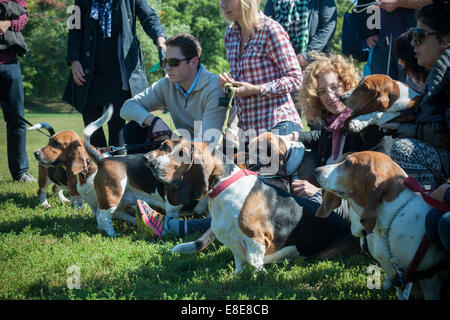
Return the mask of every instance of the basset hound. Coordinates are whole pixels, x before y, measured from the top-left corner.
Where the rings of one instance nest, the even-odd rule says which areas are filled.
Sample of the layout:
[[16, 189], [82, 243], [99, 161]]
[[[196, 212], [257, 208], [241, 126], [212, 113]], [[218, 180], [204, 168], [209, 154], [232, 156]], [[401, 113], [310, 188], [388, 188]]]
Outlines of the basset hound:
[[53, 182], [54, 184], [53, 191], [57, 193], [58, 197], [61, 202], [68, 202], [63, 193], [63, 189], [68, 189], [73, 205], [79, 210], [83, 204], [83, 200], [80, 194], [77, 190], [77, 176], [82, 170], [85, 157], [84, 152], [83, 141], [74, 130], [66, 130], [54, 134], [50, 136], [48, 144], [34, 152], [34, 156], [39, 163], [38, 188], [37, 192], [41, 206], [45, 208], [51, 207], [47, 200], [46, 193], [47, 187]]
[[303, 146], [302, 142], [294, 141], [288, 136], [277, 135], [271, 132], [264, 132], [249, 142], [249, 155], [246, 167], [251, 170], [260, 173], [262, 177], [271, 175], [285, 177], [288, 184], [292, 178], [306, 180], [317, 187], [318, 185], [313, 172], [316, 166], [312, 153]]
[[[384, 289], [391, 287], [397, 269], [406, 270], [414, 256], [425, 233], [425, 218], [431, 208], [423, 199], [420, 194], [412, 191], [405, 187], [404, 180], [408, 177], [403, 170], [385, 154], [372, 151], [363, 151], [344, 155], [338, 163], [317, 168], [315, 172], [318, 181], [324, 190], [323, 195], [323, 202], [315, 215], [326, 218], [334, 208], [339, 206], [341, 199], [346, 199], [350, 207], [351, 230], [353, 235], [360, 238], [362, 246], [366, 235], [369, 252], [385, 271]], [[439, 273], [430, 278], [418, 281], [411, 294], [425, 297], [425, 299], [439, 299], [441, 279]], [[431, 245], [422, 261], [418, 266], [418, 270], [425, 270], [445, 259], [445, 253]], [[403, 298], [403, 287], [396, 286], [399, 299]]]
[[[113, 112], [113, 108], [111, 104], [102, 117], [87, 126], [83, 132], [85, 149], [92, 160], [91, 167], [84, 179], [88, 185], [92, 185], [95, 192], [88, 190], [84, 192], [82, 187], [78, 188], [91, 207], [93, 212], [96, 217], [99, 229], [104, 231], [111, 237], [117, 236], [112, 223], [112, 219], [120, 219], [136, 225], [135, 211], [137, 199], [141, 199], [157, 210], [163, 211], [169, 216], [178, 217], [184, 205], [172, 205], [168, 198], [170, 188], [157, 181], [152, 172], [144, 163], [143, 154], [136, 154], [103, 158], [98, 155], [89, 143], [91, 135], [99, 128], [109, 121]], [[200, 208], [194, 208], [194, 212], [199, 213]]]
[[[340, 101], [349, 108], [354, 110], [351, 116], [345, 121], [350, 131], [359, 132], [371, 124], [380, 125], [390, 121], [399, 122], [412, 121], [415, 117], [413, 110], [419, 105], [422, 99], [422, 95], [416, 92], [403, 83], [395, 80], [386, 75], [376, 74], [362, 78], [356, 87], [346, 92], [339, 97]], [[407, 109], [412, 112], [406, 112]]]
[[[278, 261], [286, 257], [304, 256], [331, 257], [348, 251], [355, 239], [350, 233], [350, 224], [335, 213], [323, 221], [314, 215], [318, 207], [314, 202], [292, 196], [290, 193], [265, 182], [250, 170], [243, 170], [233, 163], [225, 159], [224, 155], [204, 142], [192, 142], [181, 139], [176, 142], [167, 140], [161, 144], [160, 148], [145, 155], [146, 163], [153, 171], [157, 179], [166, 184], [174, 184], [178, 186], [178, 198], [181, 203], [188, 203], [194, 200], [209, 198], [208, 206], [211, 217], [211, 231], [217, 239], [231, 249], [235, 257], [236, 272], [240, 272], [245, 261], [259, 270], [264, 270], [263, 264]], [[172, 252], [191, 252], [190, 244], [181, 244], [173, 247]]]

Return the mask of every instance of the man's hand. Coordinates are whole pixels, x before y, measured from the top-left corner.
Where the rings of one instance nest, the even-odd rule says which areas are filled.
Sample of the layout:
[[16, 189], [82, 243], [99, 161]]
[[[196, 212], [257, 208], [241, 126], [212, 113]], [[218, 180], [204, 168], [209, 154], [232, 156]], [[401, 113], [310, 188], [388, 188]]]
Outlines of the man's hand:
[[307, 181], [305, 180], [293, 180], [291, 184], [291, 193], [297, 196], [307, 196], [305, 197], [310, 198], [321, 189], [316, 187]]
[[308, 63], [308, 62], [300, 52], [297, 56], [298, 61], [301, 67], [303, 67], [307, 65]]
[[163, 37], [158, 37], [156, 41], [157, 46], [162, 48], [165, 53], [166, 51], [166, 39]]
[[378, 6], [382, 9], [387, 10], [385, 11], [391, 12], [400, 7], [400, 1], [398, 0], [379, 0], [381, 1], [376, 1], [378, 2], [377, 5]]
[[78, 86], [82, 86], [86, 82], [85, 75], [83, 68], [80, 62], [78, 61], [74, 61], [71, 63], [72, 67], [72, 73], [74, 81]]
[[[167, 126], [165, 122], [160, 119], [156, 121], [156, 122], [151, 133], [152, 134], [154, 134], [163, 131], [171, 131], [169, 127]], [[154, 118], [154, 116], [152, 115], [150, 115], [144, 120], [143, 125], [149, 127]], [[152, 138], [152, 140], [158, 141], [171, 137], [165, 136], [160, 136], [155, 139]]]
[[372, 48], [370, 47], [375, 46], [378, 40], [378, 35], [373, 35], [375, 36], [372, 36], [366, 39], [366, 42], [369, 48]]
[[9, 20], [0, 20], [0, 35], [2, 35], [9, 29], [11, 25], [11, 21]]

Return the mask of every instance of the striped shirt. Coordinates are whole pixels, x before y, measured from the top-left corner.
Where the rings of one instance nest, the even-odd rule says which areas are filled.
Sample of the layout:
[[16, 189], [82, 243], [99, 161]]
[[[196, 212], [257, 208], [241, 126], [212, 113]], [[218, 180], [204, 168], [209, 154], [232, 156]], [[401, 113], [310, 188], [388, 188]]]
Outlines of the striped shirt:
[[[13, 31], [18, 32], [22, 31], [28, 21], [28, 14], [23, 14], [17, 19], [11, 20], [11, 27], [10, 27]], [[0, 50], [0, 64], [8, 63], [11, 62], [16, 61], [16, 56], [15, 52], [11, 49], [6, 49], [8, 50]], [[28, 10], [26, 2], [26, 0], [0, 0], [0, 2], [14, 1], [15, 2], [24, 8]]]
[[287, 34], [279, 23], [259, 12], [262, 26], [246, 43], [240, 57], [239, 52], [241, 38], [239, 25], [232, 23], [225, 32], [225, 41], [226, 55], [230, 68], [230, 75], [234, 80], [247, 82], [261, 87], [261, 96], [254, 95], [241, 98], [235, 98], [240, 129], [246, 132], [251, 129], [256, 130], [257, 135], [269, 130], [280, 122], [291, 121], [298, 123], [301, 127], [301, 121], [290, 94], [298, 90], [303, 80], [301, 69]]

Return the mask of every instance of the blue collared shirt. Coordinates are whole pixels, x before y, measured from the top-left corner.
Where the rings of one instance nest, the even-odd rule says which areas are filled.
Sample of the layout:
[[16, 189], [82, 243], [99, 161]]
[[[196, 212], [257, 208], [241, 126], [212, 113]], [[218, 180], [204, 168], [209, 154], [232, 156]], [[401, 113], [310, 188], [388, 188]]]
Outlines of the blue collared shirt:
[[200, 74], [203, 68], [203, 64], [201, 64], [195, 79], [190, 88], [186, 93], [183, 88], [177, 83], [176, 86], [176, 88], [182, 92], [184, 96], [185, 100], [187, 100], [189, 96], [195, 88], [197, 84]]

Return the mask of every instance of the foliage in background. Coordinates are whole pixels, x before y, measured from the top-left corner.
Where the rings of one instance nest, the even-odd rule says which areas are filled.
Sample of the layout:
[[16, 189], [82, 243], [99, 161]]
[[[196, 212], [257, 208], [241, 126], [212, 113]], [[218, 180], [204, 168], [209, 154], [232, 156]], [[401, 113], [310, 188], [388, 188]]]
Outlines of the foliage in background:
[[[68, 76], [70, 76], [70, 69], [66, 63], [67, 31], [66, 20], [71, 15], [66, 12], [68, 6], [75, 2], [72, 0], [28, 0], [29, 14], [29, 22], [23, 32], [26, 39], [29, 51], [25, 57], [20, 59], [23, 75], [26, 99], [32, 101], [61, 100]], [[152, 8], [156, 10], [165, 28], [168, 37], [181, 32], [190, 33], [196, 36], [199, 40], [203, 48], [202, 61], [207, 69], [215, 73], [220, 73], [228, 70], [228, 64], [226, 60], [223, 36], [229, 22], [225, 20], [219, 6], [219, 0], [147, 0]], [[149, 83], [157, 81], [162, 75], [162, 70], [150, 74], [150, 70], [158, 61], [157, 50], [151, 39], [147, 36], [138, 21], [137, 33], [143, 49], [144, 61]], [[333, 52], [341, 53], [341, 34], [343, 14], [350, 4], [349, 0], [337, 0], [338, 14], [338, 21], [336, 31], [329, 45]], [[261, 7], [263, 9], [266, 1], [262, 0]]]

